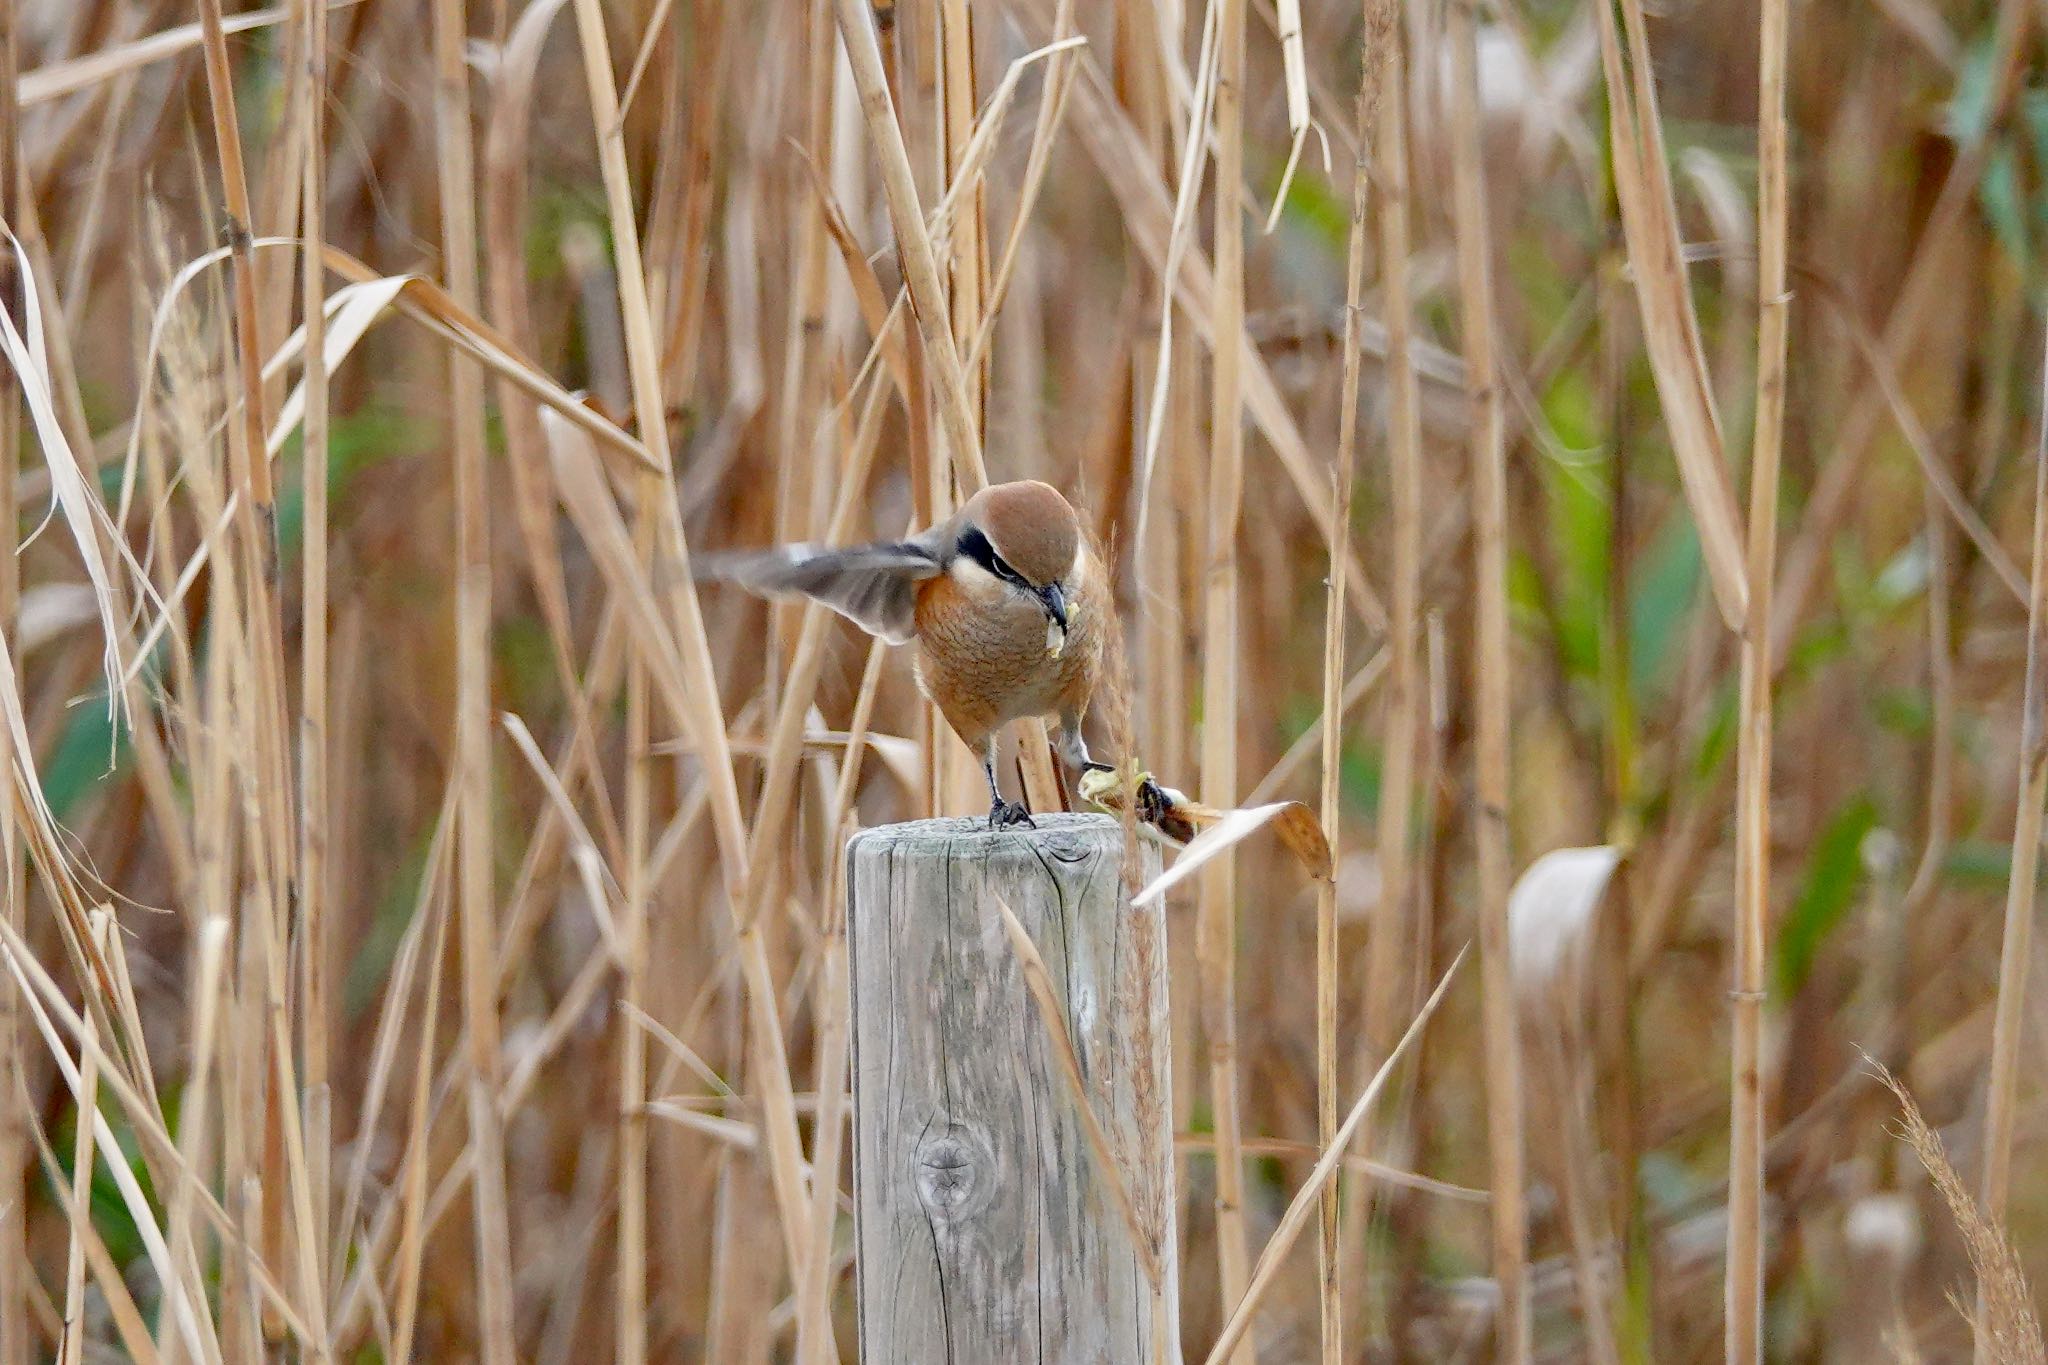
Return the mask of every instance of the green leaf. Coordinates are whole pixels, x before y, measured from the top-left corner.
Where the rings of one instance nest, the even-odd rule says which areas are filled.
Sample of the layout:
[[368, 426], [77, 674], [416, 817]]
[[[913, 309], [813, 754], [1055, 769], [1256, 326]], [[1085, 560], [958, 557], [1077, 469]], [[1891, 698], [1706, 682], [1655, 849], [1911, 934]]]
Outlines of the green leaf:
[[[1967, 886], [2002, 891], [2009, 885], [2012, 871], [2012, 846], [2008, 843], [1976, 839], [1959, 839], [1950, 846], [1943, 860], [1942, 873], [1946, 880]], [[2043, 865], [2037, 874], [2037, 886], [2048, 877], [2048, 865]]]
[[40, 767], [45, 798], [54, 816], [62, 822], [87, 794], [118, 775], [128, 759], [130, 747], [125, 728], [117, 735], [115, 718], [111, 712], [103, 689], [86, 696], [74, 706], [55, 749]]
[[1862, 880], [1861, 843], [1877, 823], [1877, 809], [1866, 795], [1859, 793], [1839, 807], [1820, 835], [1809, 858], [1800, 895], [1780, 926], [1774, 966], [1777, 990], [1785, 997], [1796, 993], [1804, 983], [1822, 944], [1846, 913]]
[[1313, 151], [1312, 143], [1290, 184], [1282, 212], [1282, 221], [1289, 226], [1305, 230], [1325, 247], [1341, 252], [1347, 239], [1350, 220], [1349, 190], [1340, 195], [1330, 180], [1310, 168], [1308, 163]]
[[1630, 685], [1639, 702], [1648, 703], [1668, 687], [1692, 604], [1696, 601], [1703, 566], [1697, 532], [1689, 516], [1676, 515], [1669, 519], [1653, 544], [1635, 586], [1630, 607]]

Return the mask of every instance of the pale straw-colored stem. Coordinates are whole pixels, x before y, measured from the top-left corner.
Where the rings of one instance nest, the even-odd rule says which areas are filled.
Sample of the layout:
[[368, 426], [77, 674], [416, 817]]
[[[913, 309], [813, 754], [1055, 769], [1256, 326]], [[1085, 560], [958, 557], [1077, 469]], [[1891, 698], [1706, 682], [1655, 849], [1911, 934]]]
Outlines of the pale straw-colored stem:
[[[1985, 1113], [1984, 1154], [1978, 1193], [1983, 1215], [1995, 1225], [2003, 1221], [2009, 1192], [2033, 919], [2036, 910], [2039, 852], [2048, 793], [2048, 646], [2048, 405], [2044, 406], [2035, 454], [2034, 515], [2018, 802], [2005, 914]], [[1984, 1284], [1979, 1280], [1975, 1358], [1977, 1365], [1994, 1365]], [[2048, 404], [2048, 363], [2044, 363], [2042, 391]]]
[[[303, 508], [299, 752], [299, 919], [298, 948], [300, 1073], [305, 1090], [306, 1135], [318, 1246], [327, 1246], [330, 1195], [331, 1105], [329, 1086], [330, 910], [327, 880], [330, 815], [327, 772], [329, 696], [329, 441], [329, 378], [325, 362], [325, 275], [319, 256], [325, 237], [325, 102], [327, 94], [327, 13], [323, 0], [302, 0], [304, 70], [299, 74], [304, 146], [301, 162], [301, 219], [304, 242], [301, 307], [305, 337], [304, 407], [301, 470]], [[318, 1267], [323, 1283], [332, 1280], [328, 1266]]]
[[[458, 766], [457, 905], [463, 977], [463, 1014], [470, 1056], [468, 1110], [477, 1162], [473, 1196], [480, 1353], [487, 1365], [509, 1365], [514, 1359], [511, 1250], [502, 1121], [494, 1103], [500, 1051], [495, 964], [495, 901], [493, 893], [489, 667], [491, 596], [482, 371], [468, 356], [450, 353], [448, 413], [454, 464], [456, 636], [455, 760]], [[433, 18], [437, 160], [446, 287], [457, 304], [472, 313], [480, 312], [473, 156], [467, 68], [463, 54], [467, 22], [462, 0], [437, 0]]]
[[[1359, 345], [1371, 181], [1370, 130], [1377, 120], [1381, 69], [1369, 46], [1362, 49], [1353, 124], [1357, 151], [1352, 168], [1351, 216], [1347, 235], [1346, 296], [1337, 452], [1333, 480], [1324, 625], [1322, 715], [1315, 727], [1320, 743], [1320, 818], [1335, 866], [1341, 858], [1341, 759], [1345, 691], [1345, 593], [1356, 456], [1362, 350]], [[1338, 985], [1336, 880], [1334, 876], [1317, 885], [1316, 955], [1317, 1117], [1318, 1144], [1327, 1149], [1334, 1141], [1338, 1123], [1339, 1060], [1337, 1039]], [[1320, 1195], [1318, 1261], [1320, 1348], [1323, 1365], [1341, 1365], [1343, 1358], [1343, 1315], [1340, 1248], [1341, 1186], [1332, 1180]]]
[[1528, 1287], [1521, 1049], [1508, 953], [1508, 899], [1512, 874], [1508, 824], [1511, 670], [1507, 606], [1507, 496], [1502, 407], [1495, 350], [1490, 228], [1486, 202], [1480, 129], [1475, 19], [1469, 0], [1451, 0], [1448, 39], [1453, 63], [1450, 108], [1462, 334], [1470, 415], [1468, 455], [1474, 506], [1475, 835], [1479, 878], [1478, 904], [1494, 1276], [1502, 1297], [1497, 1335], [1502, 1360], [1527, 1360], [1532, 1346]]
[[1760, 1361], [1763, 1350], [1762, 1198], [1763, 1194], [1762, 1020], [1769, 904], [1772, 719], [1771, 608], [1776, 556], [1778, 494], [1790, 300], [1787, 290], [1787, 137], [1785, 111], [1788, 0], [1763, 0], [1760, 16], [1758, 219], [1758, 312], [1757, 401], [1750, 479], [1745, 575], [1749, 594], [1740, 665], [1731, 1104], [1725, 1351], [1729, 1365]]
[[[1218, 62], [1214, 96], [1216, 148], [1215, 274], [1209, 303], [1215, 345], [1212, 378], [1204, 649], [1204, 721], [1201, 748], [1201, 787], [1209, 804], [1227, 808], [1237, 801], [1239, 580], [1237, 550], [1244, 470], [1240, 349], [1232, 340], [1243, 334], [1243, 208], [1234, 188], [1242, 179], [1246, 0], [1221, 0], [1216, 22]], [[1243, 1299], [1249, 1274], [1244, 1215], [1236, 1017], [1236, 886], [1234, 856], [1225, 852], [1202, 869], [1197, 954], [1201, 966], [1203, 1028], [1208, 1046], [1212, 1111], [1217, 1141], [1214, 1205], [1220, 1294], [1226, 1307]], [[1257, 1354], [1249, 1341], [1231, 1358], [1235, 1365], [1253, 1365]]]

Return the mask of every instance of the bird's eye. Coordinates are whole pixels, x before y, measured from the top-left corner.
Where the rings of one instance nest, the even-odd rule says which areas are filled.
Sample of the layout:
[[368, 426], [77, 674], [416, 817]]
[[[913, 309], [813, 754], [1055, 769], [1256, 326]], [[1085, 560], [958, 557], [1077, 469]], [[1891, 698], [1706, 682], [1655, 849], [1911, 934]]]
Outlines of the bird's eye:
[[996, 577], [1021, 587], [1029, 587], [1027, 581], [995, 552], [987, 538], [979, 529], [969, 528], [961, 537], [958, 546], [959, 552]]

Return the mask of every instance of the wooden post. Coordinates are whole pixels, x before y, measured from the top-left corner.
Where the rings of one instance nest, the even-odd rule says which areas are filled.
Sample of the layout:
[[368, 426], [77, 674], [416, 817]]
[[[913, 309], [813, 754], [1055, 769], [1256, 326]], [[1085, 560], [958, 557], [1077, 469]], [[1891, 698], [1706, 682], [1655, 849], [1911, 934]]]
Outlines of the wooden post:
[[[855, 1231], [861, 1359], [876, 1365], [993, 1361], [1133, 1365], [1179, 1361], [1165, 937], [1161, 907], [1131, 908], [1121, 878], [1122, 828], [1104, 815], [1038, 815], [1036, 830], [990, 832], [982, 819], [930, 820], [863, 831], [848, 844], [855, 1152]], [[1116, 1197], [1090, 1145], [1054, 1039], [1027, 988], [996, 898], [1013, 911], [1043, 956], [1095, 1110], [1162, 1273], [1156, 1297]], [[1145, 849], [1142, 875], [1156, 871], [1157, 853]]]

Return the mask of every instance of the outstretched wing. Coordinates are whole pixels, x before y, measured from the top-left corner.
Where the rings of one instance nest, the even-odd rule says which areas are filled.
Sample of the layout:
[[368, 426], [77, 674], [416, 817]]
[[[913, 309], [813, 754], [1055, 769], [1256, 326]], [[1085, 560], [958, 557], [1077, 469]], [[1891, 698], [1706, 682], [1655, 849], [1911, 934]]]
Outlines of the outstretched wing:
[[800, 543], [762, 552], [702, 555], [693, 559], [694, 577], [704, 580], [731, 582], [763, 595], [801, 595], [822, 603], [892, 644], [906, 643], [913, 637], [916, 584], [942, 573], [942, 566], [933, 554], [913, 542], [898, 542], [837, 548]]

